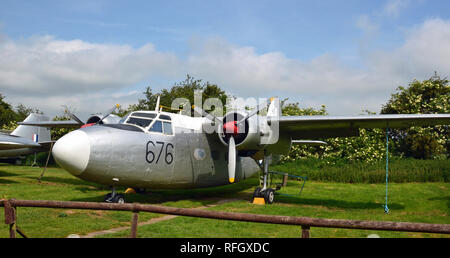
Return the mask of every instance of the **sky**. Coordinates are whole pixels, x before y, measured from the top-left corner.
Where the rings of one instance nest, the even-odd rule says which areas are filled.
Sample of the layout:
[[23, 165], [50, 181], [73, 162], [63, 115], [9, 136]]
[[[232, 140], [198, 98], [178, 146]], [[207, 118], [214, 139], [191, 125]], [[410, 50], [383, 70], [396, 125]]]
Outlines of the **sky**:
[[136, 103], [148, 85], [155, 93], [185, 79], [187, 74], [218, 85], [228, 93], [241, 98], [267, 98], [275, 96], [299, 103], [301, 107], [319, 108], [323, 103], [330, 115], [357, 115], [366, 110], [378, 113], [399, 85], [406, 86], [415, 79], [424, 80], [433, 76], [435, 71], [442, 77], [450, 76], [450, 1], [428, 0], [334, 0], [312, 1], [220, 0], [110, 1], [97, 0], [59, 1], [36, 1], [0, 0], [0, 92], [7, 102], [15, 106], [19, 104], [38, 109], [50, 116], [61, 115], [65, 105], [85, 120], [90, 114], [107, 111], [117, 103], [125, 108]]

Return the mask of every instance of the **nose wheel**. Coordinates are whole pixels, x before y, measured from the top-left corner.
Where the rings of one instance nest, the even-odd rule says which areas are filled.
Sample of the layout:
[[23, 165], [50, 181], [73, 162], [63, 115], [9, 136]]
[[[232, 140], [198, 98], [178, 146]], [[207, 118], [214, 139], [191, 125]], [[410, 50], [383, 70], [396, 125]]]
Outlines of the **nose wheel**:
[[117, 194], [114, 187], [112, 187], [112, 192], [107, 194], [104, 198], [104, 202], [111, 203], [125, 203], [125, 198], [123, 194]]

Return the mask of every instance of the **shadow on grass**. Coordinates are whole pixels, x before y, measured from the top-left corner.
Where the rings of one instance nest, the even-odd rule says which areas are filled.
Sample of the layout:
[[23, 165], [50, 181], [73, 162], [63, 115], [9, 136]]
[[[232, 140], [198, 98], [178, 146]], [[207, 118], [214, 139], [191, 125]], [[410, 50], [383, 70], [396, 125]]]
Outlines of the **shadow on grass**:
[[18, 182], [6, 179], [3, 179], [3, 177], [13, 177], [18, 175], [16, 174], [15, 174], [8, 172], [0, 170], [0, 184], [16, 184], [20, 182]]
[[18, 174], [8, 172], [1, 170], [0, 171], [0, 177], [6, 177], [17, 176]]
[[19, 182], [14, 181], [5, 179], [1, 179], [0, 177], [0, 184], [18, 184]]
[[[65, 178], [49, 176], [44, 176], [41, 180], [41, 182], [59, 183], [64, 184], [76, 185], [91, 186], [100, 187], [99, 185], [85, 181], [75, 178]], [[29, 177], [27, 178], [32, 178], [37, 180], [38, 177]]]
[[[321, 206], [329, 208], [357, 209], [377, 209], [384, 208], [383, 204], [371, 202], [355, 202], [339, 200], [329, 199], [313, 199], [303, 198], [300, 196], [290, 196], [276, 195], [276, 202], [281, 203], [297, 204], [304, 205]], [[405, 206], [399, 204], [391, 203], [388, 206], [390, 210], [401, 210], [405, 209]]]
[[[125, 195], [126, 202], [131, 203], [135, 202], [145, 204], [161, 204], [171, 202], [188, 201], [198, 203], [202, 205], [208, 205], [223, 199], [241, 199], [250, 200], [251, 194], [243, 192], [255, 187], [255, 180], [246, 180], [244, 181], [230, 185], [206, 188], [194, 189], [160, 190], [152, 190], [150, 189], [141, 194], [133, 194]], [[103, 195], [85, 198], [76, 198], [71, 201], [102, 202], [104, 198], [105, 188], [101, 189], [94, 189], [87, 187], [83, 187], [82, 189], [78, 188], [77, 190], [86, 191], [102, 191]], [[123, 193], [126, 188], [117, 188], [117, 193]]]

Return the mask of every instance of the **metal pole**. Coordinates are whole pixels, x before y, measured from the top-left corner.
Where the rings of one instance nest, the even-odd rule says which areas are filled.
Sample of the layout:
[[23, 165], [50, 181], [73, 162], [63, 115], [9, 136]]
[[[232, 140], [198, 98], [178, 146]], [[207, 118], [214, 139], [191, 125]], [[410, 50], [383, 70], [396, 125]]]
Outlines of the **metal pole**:
[[52, 140], [50, 147], [46, 162], [45, 166], [41, 174], [38, 179], [39, 182], [41, 182], [41, 180], [45, 173], [46, 172], [49, 161], [50, 156], [52, 151], [53, 146], [53, 142]]
[[385, 213], [389, 213], [388, 202], [388, 166], [389, 142], [389, 137], [388, 135], [389, 131], [389, 127], [387, 127], [386, 132], [386, 194], [385, 205], [384, 207]]

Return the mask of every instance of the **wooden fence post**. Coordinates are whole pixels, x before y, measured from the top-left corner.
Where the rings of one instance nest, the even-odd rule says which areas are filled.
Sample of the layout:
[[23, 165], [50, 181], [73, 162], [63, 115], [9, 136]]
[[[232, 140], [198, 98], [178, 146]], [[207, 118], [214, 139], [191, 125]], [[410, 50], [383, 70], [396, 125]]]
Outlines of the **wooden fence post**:
[[130, 237], [132, 238], [136, 238], [137, 234], [137, 228], [139, 217], [138, 218], [139, 214], [139, 211], [133, 211], [133, 217], [131, 221], [131, 233]]
[[9, 228], [10, 238], [16, 238], [16, 215], [15, 208], [10, 205], [12, 204], [8, 201], [10, 200], [5, 200], [4, 204], [5, 224], [9, 224]]
[[310, 227], [308, 226], [302, 226], [302, 238], [310, 238]]

